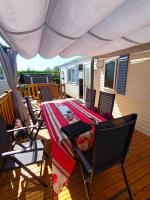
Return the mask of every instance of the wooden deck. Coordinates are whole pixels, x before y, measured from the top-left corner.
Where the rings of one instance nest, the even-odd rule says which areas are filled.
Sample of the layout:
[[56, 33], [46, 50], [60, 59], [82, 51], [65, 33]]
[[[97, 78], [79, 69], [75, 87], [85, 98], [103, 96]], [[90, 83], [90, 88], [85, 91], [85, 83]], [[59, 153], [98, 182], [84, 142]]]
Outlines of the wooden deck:
[[[35, 181], [26, 173], [22, 170], [19, 169], [14, 171], [4, 172], [0, 178], [0, 200], [38, 200], [53, 200], [52, 186], [51, 177], [51, 171], [50, 158], [43, 167], [44, 177], [45, 181], [48, 183], [48, 187], [44, 188]], [[126, 166], [127, 173], [133, 195], [135, 200], [146, 200], [150, 199], [150, 137], [144, 135], [136, 131], [135, 132], [131, 147], [131, 151], [127, 157], [125, 166]], [[114, 193], [118, 191], [125, 186], [119, 167], [115, 167], [98, 175], [94, 176], [92, 187], [91, 185], [92, 200], [106, 200], [111, 198]], [[59, 200], [82, 200], [86, 199], [80, 171], [77, 166], [69, 179], [68, 184], [59, 195]], [[50, 152], [50, 143], [49, 136], [46, 130], [40, 133], [41, 137], [46, 139], [45, 146], [48, 152]], [[36, 174], [40, 175], [40, 165], [31, 165], [30, 167]], [[118, 199], [123, 200], [128, 199], [127, 191], [117, 198]]]

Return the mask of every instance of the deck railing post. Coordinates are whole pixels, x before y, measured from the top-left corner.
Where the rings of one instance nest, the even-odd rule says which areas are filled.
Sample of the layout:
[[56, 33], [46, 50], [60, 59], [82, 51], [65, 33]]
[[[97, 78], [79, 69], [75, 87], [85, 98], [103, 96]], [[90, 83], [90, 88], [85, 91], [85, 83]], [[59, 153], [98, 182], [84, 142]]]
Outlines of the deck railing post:
[[5, 92], [4, 94], [0, 96], [0, 114], [3, 118], [7, 126], [9, 126], [13, 124], [15, 117], [16, 116], [15, 111], [13, 106], [12, 95], [11, 96], [12, 91], [11, 90], [7, 91], [9, 90], [3, 92]]

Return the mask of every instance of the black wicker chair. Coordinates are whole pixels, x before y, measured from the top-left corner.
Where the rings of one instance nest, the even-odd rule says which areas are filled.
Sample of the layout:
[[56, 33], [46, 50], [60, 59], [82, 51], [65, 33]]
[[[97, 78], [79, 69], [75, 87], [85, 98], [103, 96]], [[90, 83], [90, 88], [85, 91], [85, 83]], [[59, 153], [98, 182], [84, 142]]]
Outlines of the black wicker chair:
[[91, 89], [87, 88], [86, 91], [86, 95], [85, 104], [87, 108], [92, 109], [94, 108], [95, 100], [96, 90]]
[[115, 94], [105, 92], [101, 91], [100, 90], [99, 99], [98, 108], [98, 112], [99, 112], [101, 116], [103, 116], [108, 119], [112, 119], [113, 118], [112, 115], [113, 108], [114, 106]]
[[81, 168], [85, 187], [87, 198], [88, 199], [90, 199], [89, 185], [92, 181], [93, 172], [94, 173], [99, 173], [112, 167], [120, 164], [123, 175], [126, 186], [126, 188], [114, 195], [114, 197], [118, 197], [121, 193], [127, 189], [130, 199], [131, 200], [133, 199], [127, 178], [124, 166], [125, 159], [128, 152], [136, 122], [137, 116], [137, 114], [132, 114], [127, 116], [126, 116], [110, 121], [105, 122], [98, 125], [96, 125], [94, 143], [94, 145], [92, 149], [86, 152], [81, 152], [74, 140], [72, 142], [76, 157], [76, 159], [78, 162]]
[[47, 185], [42, 179], [42, 178], [33, 173], [27, 166], [27, 165], [35, 163], [40, 162], [43, 160], [43, 153], [44, 147], [41, 141], [42, 140], [37, 140], [33, 141], [32, 146], [30, 146], [30, 142], [22, 143], [21, 145], [17, 144], [13, 145], [13, 144], [10, 138], [3, 120], [0, 116], [0, 174], [4, 171], [8, 170], [12, 170], [18, 167], [20, 167], [24, 169], [26, 171], [36, 180], [41, 184], [44, 186], [48, 186]]
[[42, 86], [40, 87], [39, 88], [40, 94], [40, 98], [42, 102], [49, 101], [53, 100], [52, 94], [49, 86]]

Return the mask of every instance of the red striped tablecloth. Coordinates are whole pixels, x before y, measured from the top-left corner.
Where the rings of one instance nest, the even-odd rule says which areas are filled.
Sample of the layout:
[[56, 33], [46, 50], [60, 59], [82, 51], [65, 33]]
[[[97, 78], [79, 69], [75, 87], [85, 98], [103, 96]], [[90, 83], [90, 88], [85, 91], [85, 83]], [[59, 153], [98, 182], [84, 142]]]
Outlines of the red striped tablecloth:
[[[53, 177], [52, 175], [52, 177], [54, 193], [57, 195], [62, 189], [63, 187], [66, 183], [75, 166], [75, 162], [73, 159], [74, 154], [69, 140], [66, 135], [62, 134], [61, 127], [65, 126], [70, 123], [80, 120], [84, 121], [85, 123], [89, 123], [91, 124], [93, 120], [95, 120], [99, 122], [105, 121], [106, 120], [99, 115], [95, 113], [76, 101], [72, 99], [62, 99], [64, 100], [59, 100], [41, 103], [41, 107], [43, 118], [44, 120], [50, 135], [51, 143], [52, 168]], [[79, 146], [83, 150], [85, 150], [89, 144], [89, 138], [86, 133], [84, 134], [78, 138], [77, 142]], [[64, 109], [63, 108], [68, 109], [72, 111], [71, 117], [68, 118], [65, 114]]]

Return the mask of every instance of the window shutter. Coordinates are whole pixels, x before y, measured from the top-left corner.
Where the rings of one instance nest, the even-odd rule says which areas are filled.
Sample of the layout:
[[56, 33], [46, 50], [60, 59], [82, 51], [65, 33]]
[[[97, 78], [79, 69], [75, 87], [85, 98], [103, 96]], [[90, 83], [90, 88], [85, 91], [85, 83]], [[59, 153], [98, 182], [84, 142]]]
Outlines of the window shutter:
[[127, 75], [128, 65], [129, 55], [121, 55], [119, 58], [118, 74], [117, 77], [117, 93], [123, 95], [125, 95], [126, 83]]
[[76, 65], [75, 68], [75, 81], [77, 85], [79, 83], [78, 70], [79, 72], [78, 68], [78, 65]]

